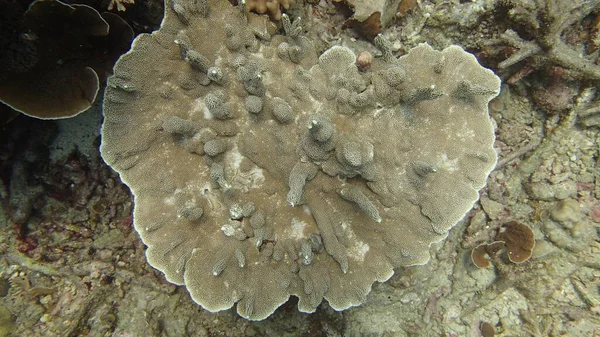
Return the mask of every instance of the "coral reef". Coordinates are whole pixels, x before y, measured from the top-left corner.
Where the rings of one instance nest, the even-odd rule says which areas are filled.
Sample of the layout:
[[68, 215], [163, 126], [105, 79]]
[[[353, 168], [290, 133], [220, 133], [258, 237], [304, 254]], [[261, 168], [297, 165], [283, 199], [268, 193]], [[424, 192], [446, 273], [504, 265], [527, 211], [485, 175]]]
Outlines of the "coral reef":
[[[429, 246], [444, 239], [448, 231], [470, 210], [496, 161], [493, 126], [486, 109], [489, 100], [499, 94], [499, 79], [457, 45], [438, 51], [423, 43], [398, 60], [386, 49], [389, 43], [380, 37], [386, 58], [374, 60], [369, 72], [358, 71], [355, 54], [349, 47], [333, 46], [318, 57], [311, 42], [301, 34], [300, 20], [282, 16], [285, 37], [254, 34], [253, 15], [222, 1], [199, 2], [169, 1], [161, 30], [136, 38], [132, 50], [118, 61], [105, 94], [101, 152], [104, 160], [116, 170], [135, 195], [134, 225], [146, 245], [149, 264], [162, 271], [170, 282], [185, 285], [194, 300], [210, 312], [236, 307], [239, 315], [252, 320], [263, 320], [295, 294], [300, 311], [313, 313], [324, 298], [337, 311], [363, 303], [374, 282], [390, 279], [394, 267], [425, 264], [429, 259]], [[224, 44], [204, 42], [208, 34]], [[160, 69], [150, 69], [147, 65], [161, 63]], [[248, 203], [253, 211], [240, 211]]]
[[[583, 77], [578, 70], [552, 62], [544, 53], [532, 55], [502, 70], [497, 65], [520, 51], [501, 39], [506, 30], [514, 30], [522, 41], [536, 43], [549, 32], [540, 24], [552, 22], [543, 2], [492, 0], [456, 1], [403, 0], [394, 24], [382, 29], [375, 46], [342, 25], [351, 15], [340, 2], [310, 0], [297, 2], [290, 9], [280, 37], [267, 15], [245, 17], [258, 45], [242, 31], [232, 30], [238, 21], [233, 10], [225, 19], [235, 24], [208, 40], [174, 33], [162, 42], [170, 48], [176, 38], [185, 43], [145, 70], [155, 72], [172, 63], [183, 63], [167, 84], [152, 87], [165, 100], [177, 100], [178, 110], [152, 122], [148, 135], [160, 134], [160, 143], [181, 150], [170, 158], [176, 166], [188, 167], [188, 154], [205, 158], [190, 170], [207, 178], [206, 191], [195, 204], [180, 194], [168, 199], [169, 222], [195, 224], [193, 235], [204, 235], [203, 226], [214, 214], [212, 207], [222, 207], [213, 231], [228, 241], [258, 248], [259, 256], [235, 247], [223, 260], [216, 256], [203, 271], [226, 282], [234, 269], [250, 269], [256, 263], [285, 263], [298, 270], [294, 286], [304, 294], [303, 308], [321, 303], [310, 316], [298, 311], [299, 298], [292, 297], [264, 321], [248, 321], [231, 309], [215, 313], [200, 309], [183, 286], [174, 286], [146, 262], [146, 248], [133, 228], [132, 197], [116, 175], [99, 159], [96, 139], [100, 117], [80, 123], [99, 107], [79, 116], [58, 121], [37, 120], [21, 116], [3, 127], [0, 137], [0, 294], [1, 328], [9, 328], [12, 336], [42, 337], [55, 336], [361, 336], [592, 336], [600, 334], [600, 243], [600, 177], [598, 173], [600, 138], [597, 80]], [[411, 74], [398, 67], [379, 73], [424, 41], [439, 50], [457, 43], [504, 79], [500, 96], [489, 103], [499, 161], [471, 211], [448, 232], [448, 239], [430, 245], [428, 264], [394, 268], [394, 275], [384, 283], [375, 282], [361, 306], [337, 312], [321, 297], [336, 289], [330, 280], [308, 272], [335, 258], [343, 262], [345, 246], [349, 275], [358, 270], [355, 259], [367, 245], [348, 246], [371, 231], [381, 231], [389, 222], [379, 199], [366, 184], [378, 174], [380, 146], [373, 141], [373, 160], [360, 132], [352, 133], [355, 119], [392, 109], [396, 101], [375, 95], [375, 84], [384, 81], [394, 95], [400, 95], [403, 77]], [[581, 58], [597, 64], [600, 13], [595, 8], [582, 18], [583, 1], [556, 0], [558, 21], [572, 22], [561, 30], [560, 39]], [[269, 124], [274, 132], [262, 143], [276, 155], [275, 145], [294, 138], [289, 166], [274, 179], [266, 169], [259, 171], [239, 148], [238, 135], [251, 129], [245, 125]], [[358, 72], [369, 94], [345, 85], [321, 72], [309, 73], [318, 61], [306, 39], [310, 39], [319, 55], [333, 46], [347, 47], [355, 54], [367, 51], [373, 58], [367, 69]], [[528, 227], [536, 240], [530, 259], [521, 263], [510, 262], [503, 243], [492, 245], [510, 220]], [[156, 30], [162, 17], [162, 0], [138, 1], [120, 13], [138, 32]], [[22, 1], [0, 1], [0, 57], [16, 50], [5, 40], [7, 32], [22, 32], [18, 22], [25, 10], [13, 11]], [[328, 204], [310, 202], [318, 197], [346, 207], [365, 225], [351, 223], [355, 237], [349, 237], [329, 214]], [[291, 106], [295, 121], [284, 124], [275, 118], [272, 101], [277, 96]], [[208, 92], [221, 99], [227, 109], [221, 120], [202, 105]], [[250, 197], [259, 188], [240, 192], [239, 186], [267, 186], [274, 196], [266, 206]], [[234, 48], [236, 58], [221, 58], [202, 50], [205, 43]], [[312, 76], [320, 75], [337, 94], [333, 100], [313, 89]], [[129, 89], [132, 96], [149, 93], [137, 82], [116, 78], [112, 85]], [[490, 246], [482, 256], [488, 268], [476, 268], [470, 258], [474, 248]], [[174, 181], [168, 173], [159, 176], [160, 183], [144, 193], [160, 193]], [[421, 161], [414, 165], [415, 175], [433, 175], [436, 168]], [[404, 100], [437, 96], [434, 89], [402, 94]], [[280, 209], [297, 211], [301, 215], [283, 223], [274, 213]], [[240, 72], [252, 87], [265, 89], [250, 96], [236, 69], [253, 61]], [[302, 61], [296, 77], [273, 76], [272, 66], [285, 74]], [[85, 0], [85, 4], [104, 11], [109, 0]], [[310, 100], [305, 115], [289, 95]], [[191, 61], [209, 60], [201, 72], [182, 59], [187, 55]], [[336, 98], [353, 97], [367, 106], [355, 107]], [[192, 96], [203, 116], [188, 113]], [[186, 272], [185, 258], [178, 261], [174, 269]], [[152, 166], [155, 171], [168, 168], [165, 160]], [[279, 238], [303, 234], [279, 246]], [[341, 264], [335, 259], [329, 269], [341, 272]], [[288, 204], [288, 193], [297, 195], [294, 207]], [[152, 115], [164, 104], [144, 110]], [[314, 229], [314, 218], [327, 225]], [[274, 168], [283, 156], [266, 163]], [[27, 35], [17, 34], [14, 41], [23, 42]], [[199, 10], [200, 15], [214, 16], [214, 12]], [[26, 66], [31, 59], [16, 57]], [[336, 187], [327, 181], [338, 178]], [[187, 17], [194, 27], [194, 14]], [[177, 6], [167, 2], [168, 11]], [[353, 78], [353, 72], [339, 71]], [[313, 108], [325, 102], [323, 110]]]

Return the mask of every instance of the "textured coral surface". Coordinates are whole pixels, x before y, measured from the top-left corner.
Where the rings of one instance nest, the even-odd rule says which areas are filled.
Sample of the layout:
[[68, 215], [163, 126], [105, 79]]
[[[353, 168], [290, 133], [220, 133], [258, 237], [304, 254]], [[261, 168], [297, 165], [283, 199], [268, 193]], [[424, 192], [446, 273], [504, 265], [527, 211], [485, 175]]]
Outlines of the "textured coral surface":
[[[359, 73], [354, 52], [346, 47], [332, 47], [317, 58], [311, 42], [300, 34], [298, 22], [283, 16], [284, 36], [255, 35], [243, 11], [222, 1], [213, 1], [207, 9], [173, 1], [160, 31], [137, 38], [131, 51], [120, 59], [105, 95], [102, 155], [135, 194], [134, 226], [148, 246], [148, 261], [173, 283], [186, 285], [194, 300], [210, 311], [226, 310], [237, 302], [237, 313], [249, 319], [264, 319], [292, 295], [299, 297], [299, 310], [312, 313], [324, 298], [338, 311], [364, 302], [373, 282], [388, 280], [394, 267], [423, 264], [429, 260], [429, 245], [445, 238], [448, 231], [472, 206], [496, 162], [493, 128], [486, 105], [499, 91], [499, 78], [479, 65], [474, 57], [455, 45], [439, 52], [424, 44], [397, 60], [392, 56], [374, 63], [369, 73]], [[209, 35], [225, 44], [205, 43]]]

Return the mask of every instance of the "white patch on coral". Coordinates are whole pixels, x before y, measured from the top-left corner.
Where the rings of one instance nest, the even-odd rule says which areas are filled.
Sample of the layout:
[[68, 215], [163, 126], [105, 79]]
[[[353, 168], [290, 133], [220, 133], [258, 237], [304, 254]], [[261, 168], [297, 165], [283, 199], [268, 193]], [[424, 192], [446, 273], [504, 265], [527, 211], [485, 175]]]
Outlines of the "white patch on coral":
[[447, 154], [444, 153], [440, 155], [440, 167], [445, 169], [450, 172], [453, 172], [458, 170], [458, 158], [451, 160], [448, 158]]
[[240, 231], [240, 223], [236, 221], [230, 221], [221, 227], [221, 229], [225, 235], [229, 237], [230, 236], [234, 235], [239, 229]]
[[196, 207], [197, 203], [196, 198], [193, 197], [193, 195], [190, 199], [184, 202], [184, 207], [193, 208], [191, 207]]
[[225, 154], [225, 160], [227, 167], [231, 167], [233, 171], [232, 185], [246, 192], [251, 189], [261, 188], [265, 180], [262, 168], [255, 165], [249, 170], [244, 172], [240, 171], [241, 164], [245, 157], [240, 153], [237, 144], [236, 140], [232, 149]]
[[353, 245], [350, 248], [348, 252], [348, 256], [358, 261], [363, 262], [366, 254], [369, 250], [370, 249], [369, 245], [362, 241], [355, 241]]
[[342, 228], [345, 232], [348, 231], [349, 224], [346, 222], [342, 222], [341, 225]]
[[164, 81], [163, 84], [163, 86], [168, 88], [174, 91], [178, 90], [180, 88], [175, 83], [168, 81]]
[[456, 136], [461, 139], [466, 139], [464, 138], [471, 139], [472, 139], [476, 137], [475, 131], [471, 128], [470, 128], [466, 122], [464, 123], [463, 124], [463, 129], [460, 131], [456, 133]]
[[168, 197], [163, 200], [166, 205], [175, 205], [175, 197], [176, 196], [172, 195]]
[[212, 191], [212, 187], [211, 187], [210, 183], [207, 182], [199, 188], [199, 194], [203, 196], [209, 204], [211, 211], [216, 212], [222, 212], [225, 207], [221, 201], [219, 195]]
[[460, 132], [456, 133], [456, 136], [459, 138], [466, 138], [471, 139], [475, 138], [475, 134], [474, 130], [465, 129], [464, 132]]
[[191, 112], [192, 116], [195, 113], [202, 112], [203, 115], [205, 119], [213, 119], [213, 116], [208, 109], [204, 103], [204, 101], [202, 98], [198, 98], [194, 100], [194, 101]]
[[348, 242], [350, 242], [353, 244], [347, 249], [348, 257], [360, 262], [363, 262], [366, 254], [370, 249], [369, 245], [359, 239], [351, 229], [351, 225], [347, 222], [342, 222], [341, 226], [345, 234], [348, 238]]
[[291, 239], [299, 240], [305, 237], [304, 231], [307, 226], [307, 224], [297, 218], [293, 218], [291, 221], [291, 225], [292, 231], [290, 234]]
[[225, 159], [234, 170], [238, 170], [242, 161], [244, 157], [242, 155], [239, 151], [236, 140], [232, 149], [226, 153], [226, 159]]
[[[174, 190], [173, 194], [163, 199], [163, 202], [167, 205], [175, 205], [177, 201], [177, 196], [184, 191], [181, 190], [183, 189], [178, 188]], [[173, 172], [171, 169], [170, 174], [174, 173]]]

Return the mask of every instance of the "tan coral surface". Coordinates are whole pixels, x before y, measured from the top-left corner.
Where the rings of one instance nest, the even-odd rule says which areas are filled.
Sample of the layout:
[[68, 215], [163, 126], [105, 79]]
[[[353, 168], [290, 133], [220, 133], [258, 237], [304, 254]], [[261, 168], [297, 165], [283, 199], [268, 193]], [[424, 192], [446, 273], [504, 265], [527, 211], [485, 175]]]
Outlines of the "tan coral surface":
[[360, 73], [355, 65], [356, 54], [346, 47], [333, 47], [317, 58], [311, 43], [301, 35], [297, 24], [283, 17], [287, 36], [271, 36], [249, 25], [244, 13], [223, 1], [211, 1], [208, 9], [193, 2], [167, 2], [165, 19], [159, 31], [136, 38], [132, 50], [120, 59], [105, 95], [101, 153], [106, 162], [118, 171], [135, 196], [134, 225], [146, 245], [149, 264], [164, 272], [169, 281], [186, 286], [194, 300], [210, 312], [231, 308], [237, 302], [237, 313], [251, 320], [264, 319], [292, 295], [299, 297], [299, 310], [312, 313], [325, 298], [336, 311], [363, 303], [374, 281], [387, 281], [395, 267], [427, 263], [430, 244], [444, 240], [448, 231], [471, 208], [496, 162], [493, 127], [486, 105], [499, 92], [499, 78], [479, 65], [474, 57], [454, 45], [439, 53], [424, 43], [393, 62], [374, 61], [370, 72]]

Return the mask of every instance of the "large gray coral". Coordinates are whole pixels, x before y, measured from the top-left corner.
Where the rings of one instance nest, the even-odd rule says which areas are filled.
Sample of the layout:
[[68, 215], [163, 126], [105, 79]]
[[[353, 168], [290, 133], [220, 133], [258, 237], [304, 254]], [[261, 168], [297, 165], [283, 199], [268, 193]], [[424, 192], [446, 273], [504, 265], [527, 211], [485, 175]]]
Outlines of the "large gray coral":
[[[264, 319], [292, 295], [299, 297], [299, 310], [312, 313], [324, 298], [338, 311], [364, 302], [373, 282], [388, 280], [395, 267], [427, 263], [430, 245], [445, 238], [449, 229], [471, 208], [496, 162], [493, 128], [486, 105], [499, 91], [499, 79], [459, 47], [450, 47], [440, 52], [422, 44], [397, 60], [374, 62], [371, 73], [358, 73], [352, 50], [336, 46], [317, 58], [310, 44], [302, 43], [299, 59], [280, 58], [278, 51], [280, 44], [294, 45], [298, 37], [276, 36], [269, 41], [249, 40], [253, 29], [241, 12], [224, 1], [212, 1], [205, 17], [191, 7], [195, 3], [179, 0], [176, 13], [169, 5], [160, 31], [137, 38], [131, 51], [119, 60], [113, 76], [135, 90], [123, 90], [121, 86], [110, 86], [105, 93], [102, 156], [131, 188], [135, 196], [134, 226], [148, 247], [148, 263], [165, 273], [169, 281], [187, 286], [193, 299], [209, 311], [227, 310], [237, 303], [237, 313], [251, 320]], [[211, 67], [218, 67], [224, 80], [204, 82], [199, 75]], [[188, 56], [191, 48], [207, 62], [205, 68], [190, 67]], [[205, 43], [206, 35], [213, 41], [226, 41], [234, 36], [244, 36], [245, 42], [233, 49], [226, 43]], [[184, 73], [200, 80], [197, 86], [181, 86], [179, 80]], [[227, 106], [226, 114], [215, 113], [215, 106]], [[213, 105], [216, 91], [221, 104]], [[260, 109], [257, 99], [266, 103]], [[185, 51], [180, 48], [185, 36]]]

